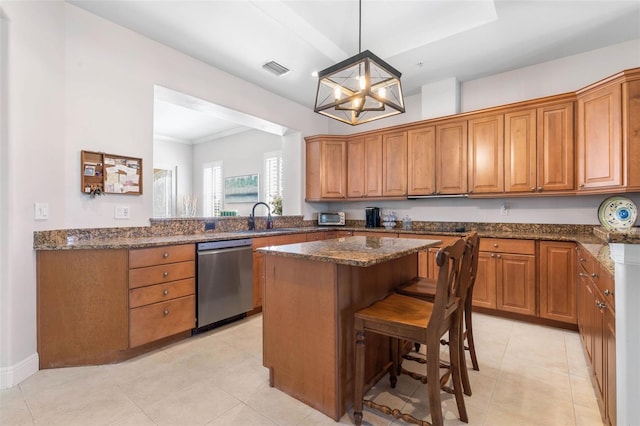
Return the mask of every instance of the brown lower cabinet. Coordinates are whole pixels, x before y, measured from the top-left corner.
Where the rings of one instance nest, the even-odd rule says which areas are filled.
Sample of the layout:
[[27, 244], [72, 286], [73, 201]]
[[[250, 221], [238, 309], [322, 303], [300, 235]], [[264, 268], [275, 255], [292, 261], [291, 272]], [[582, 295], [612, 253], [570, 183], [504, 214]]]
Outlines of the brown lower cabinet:
[[37, 283], [37, 341], [41, 369], [117, 362], [143, 352], [149, 344], [183, 333], [188, 333], [195, 325], [195, 245], [186, 245], [133, 249], [41, 250], [36, 252]]
[[596, 260], [585, 250], [579, 246], [577, 250], [577, 317], [579, 330], [582, 341], [592, 372], [592, 377], [598, 397], [598, 401], [603, 419], [607, 424], [616, 425], [616, 367], [615, 356], [616, 352], [615, 327], [615, 310], [612, 302], [613, 298], [614, 284], [613, 277], [601, 268]]
[[536, 269], [535, 240], [519, 240], [491, 238], [481, 238], [478, 268], [478, 273], [475, 284], [473, 296], [473, 305], [503, 311], [533, 316], [537, 316], [536, 303]]

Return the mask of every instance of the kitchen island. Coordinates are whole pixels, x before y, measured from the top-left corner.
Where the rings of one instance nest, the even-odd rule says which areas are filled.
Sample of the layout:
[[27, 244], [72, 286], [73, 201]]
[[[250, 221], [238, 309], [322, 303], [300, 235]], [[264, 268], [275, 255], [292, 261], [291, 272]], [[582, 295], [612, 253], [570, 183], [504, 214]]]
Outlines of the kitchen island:
[[[418, 252], [439, 244], [440, 240], [370, 237], [361, 236], [269, 247], [257, 249], [265, 254], [263, 308], [263, 365], [269, 369], [269, 384], [302, 401], [338, 421], [353, 404], [354, 348], [353, 313], [386, 296], [397, 285], [416, 276], [418, 269]], [[373, 335], [368, 346], [366, 373], [367, 381], [374, 379], [389, 360], [388, 339]]]

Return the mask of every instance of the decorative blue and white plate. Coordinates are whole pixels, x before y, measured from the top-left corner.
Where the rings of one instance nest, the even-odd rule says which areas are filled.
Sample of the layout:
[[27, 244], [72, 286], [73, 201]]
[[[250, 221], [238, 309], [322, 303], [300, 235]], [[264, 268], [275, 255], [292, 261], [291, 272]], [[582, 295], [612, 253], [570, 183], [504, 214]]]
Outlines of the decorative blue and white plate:
[[637, 219], [638, 209], [634, 202], [628, 198], [621, 196], [612, 196], [603, 201], [600, 206], [598, 212], [598, 217], [600, 222], [604, 228], [610, 231], [626, 231], [633, 227]]

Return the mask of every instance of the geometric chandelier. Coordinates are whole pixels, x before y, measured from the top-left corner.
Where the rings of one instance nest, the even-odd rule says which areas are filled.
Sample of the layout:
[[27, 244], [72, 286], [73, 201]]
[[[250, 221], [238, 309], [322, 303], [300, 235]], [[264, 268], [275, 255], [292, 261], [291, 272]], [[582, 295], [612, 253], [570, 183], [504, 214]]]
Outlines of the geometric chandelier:
[[359, 46], [360, 53], [343, 61], [323, 70], [318, 73], [318, 86], [314, 111], [345, 123], [355, 125], [364, 123], [398, 114], [405, 112], [400, 79], [401, 73], [368, 50], [361, 52], [361, 0], [360, 1], [360, 20], [359, 31], [360, 35]]

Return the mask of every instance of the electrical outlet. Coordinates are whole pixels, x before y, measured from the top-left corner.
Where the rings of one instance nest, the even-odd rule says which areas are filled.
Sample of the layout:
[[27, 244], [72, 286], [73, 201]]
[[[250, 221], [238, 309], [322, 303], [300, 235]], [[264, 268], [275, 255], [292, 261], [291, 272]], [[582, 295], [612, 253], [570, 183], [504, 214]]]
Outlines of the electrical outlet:
[[130, 210], [128, 205], [121, 205], [115, 207], [115, 219], [129, 219], [130, 217]]
[[35, 220], [48, 220], [49, 218], [49, 208], [48, 203], [36, 202], [34, 206], [34, 216]]
[[507, 216], [509, 213], [509, 206], [505, 203], [503, 203], [500, 210], [500, 214], [503, 216]]

